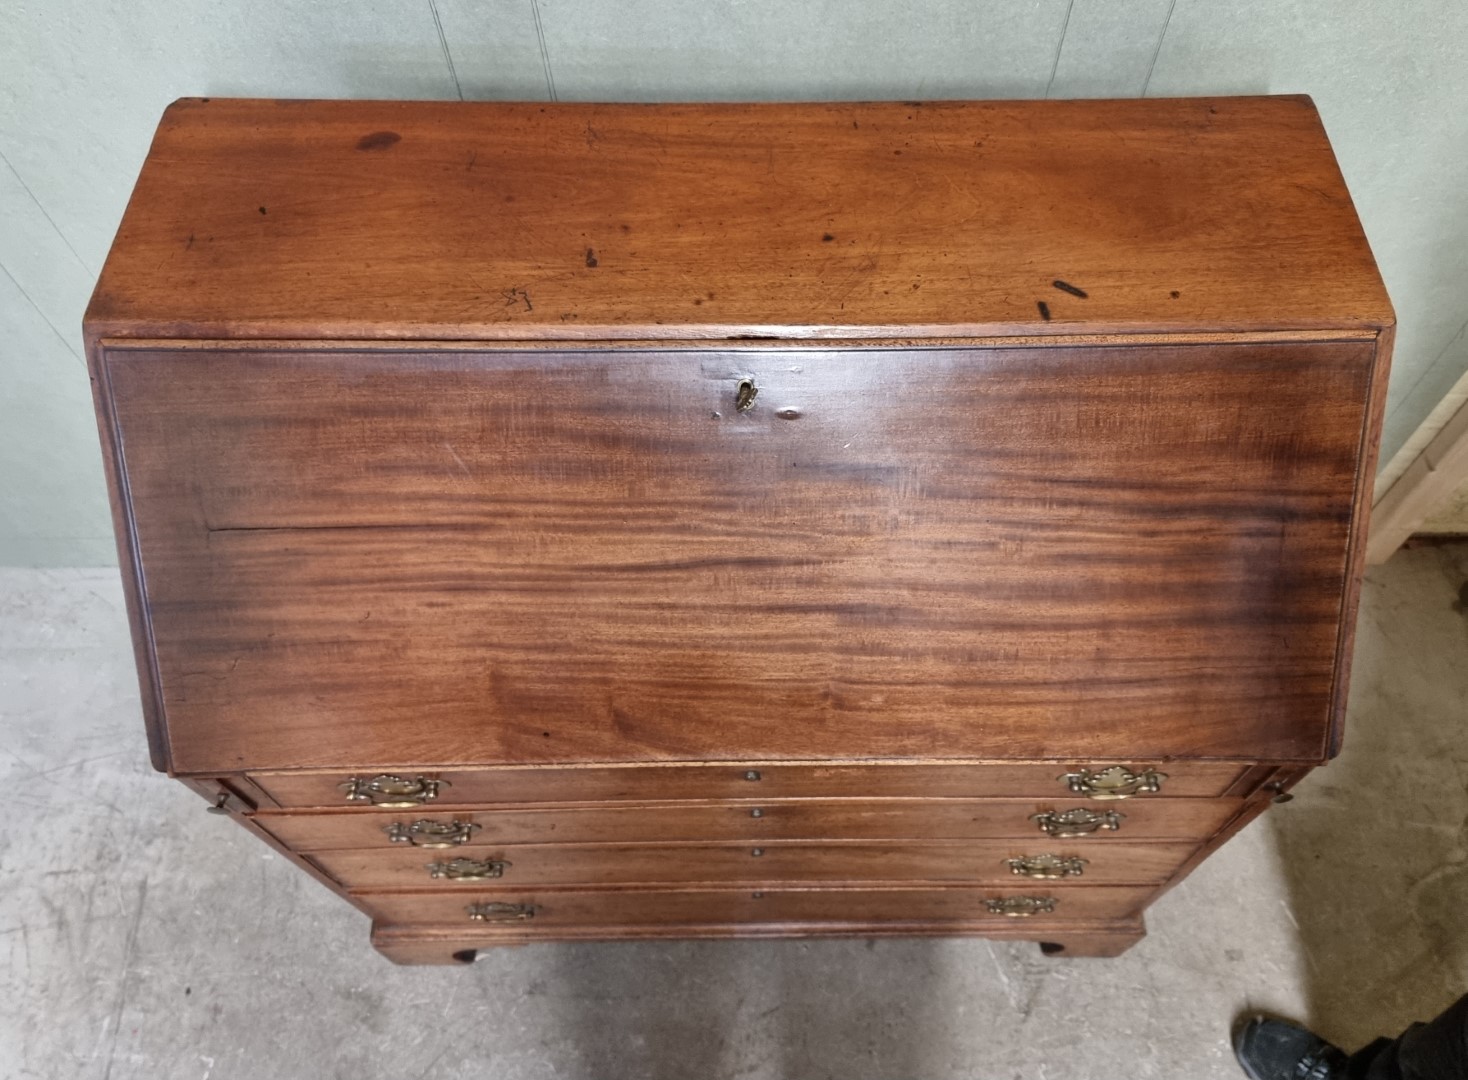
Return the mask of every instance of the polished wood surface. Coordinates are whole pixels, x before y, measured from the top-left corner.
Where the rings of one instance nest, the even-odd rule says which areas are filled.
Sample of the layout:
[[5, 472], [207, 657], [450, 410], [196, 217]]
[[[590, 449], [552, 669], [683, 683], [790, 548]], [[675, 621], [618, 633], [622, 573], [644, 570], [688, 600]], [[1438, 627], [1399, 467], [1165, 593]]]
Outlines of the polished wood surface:
[[1033, 814], [1082, 808], [1100, 812], [1112, 809], [1123, 816], [1119, 829], [1099, 831], [1069, 843], [1100, 844], [1139, 839], [1203, 839], [1211, 836], [1243, 808], [1243, 799], [1179, 799], [1133, 798], [1121, 803], [1086, 802], [1080, 799], [833, 799], [801, 798], [717, 803], [681, 802], [645, 805], [572, 805], [519, 809], [452, 808], [435, 804], [417, 810], [270, 811], [253, 814], [253, 822], [300, 852], [313, 852], [390, 846], [384, 829], [395, 822], [407, 826], [420, 820], [481, 826], [466, 844], [451, 850], [476, 853], [488, 846], [511, 843], [545, 844], [690, 840], [744, 840], [826, 838], [867, 839], [1007, 837], [1045, 841]]
[[[1044, 881], [1016, 887], [879, 888], [768, 888], [592, 890], [532, 888], [516, 891], [357, 892], [353, 894], [378, 922], [399, 925], [459, 926], [476, 932], [533, 935], [597, 927], [659, 927], [666, 936], [678, 936], [678, 925], [814, 923], [841, 924], [947, 922], [956, 934], [975, 924], [1024, 923], [1026, 932], [1043, 937], [1046, 926], [1062, 926], [1066, 919], [1124, 919], [1137, 913], [1152, 893], [1148, 886], [1084, 886], [1048, 890]], [[532, 918], [498, 926], [470, 921], [466, 906], [481, 901], [523, 904], [536, 908]], [[989, 912], [985, 901], [1013, 896], [1057, 896], [1055, 913], [1019, 918]]]
[[[440, 783], [439, 794], [424, 810], [448, 804], [502, 804], [731, 799], [764, 801], [785, 798], [827, 798], [858, 795], [867, 798], [987, 798], [1013, 796], [1071, 798], [1067, 775], [1081, 769], [1096, 771], [1114, 763], [1139, 773], [1160, 764], [1154, 761], [1116, 763], [1091, 761], [1044, 764], [965, 763], [942, 765], [918, 763], [793, 765], [754, 760], [740, 763], [622, 767], [548, 767], [426, 771], [398, 768], [409, 778], [423, 775]], [[1166, 764], [1160, 794], [1167, 797], [1245, 795], [1253, 782], [1244, 764], [1230, 762], [1188, 761]], [[253, 773], [250, 780], [283, 807], [339, 807], [349, 805], [341, 785], [349, 777], [342, 772]]]
[[[1141, 101], [648, 106], [183, 100], [165, 114], [85, 320], [88, 353], [153, 760], [375, 919], [373, 943], [398, 962], [464, 961], [482, 946], [548, 940], [960, 933], [1037, 940], [1065, 955], [1115, 955], [1142, 936], [1141, 912], [1339, 744], [1394, 317], [1313, 105], [1295, 97]], [[1062, 773], [1112, 764], [1167, 773], [1162, 792], [1110, 803], [1067, 791]], [[380, 774], [442, 780], [438, 800], [394, 809], [348, 802], [342, 784]], [[390, 842], [382, 826], [425, 819], [481, 825], [466, 846], [431, 851]], [[1046, 852], [1090, 859], [1082, 882], [1006, 880], [1005, 857]], [[506, 877], [468, 888], [426, 878], [428, 862], [506, 856]], [[1116, 811], [1120, 829], [1061, 839], [1040, 832], [1040, 810]], [[1020, 920], [988, 911], [987, 898], [1055, 894], [1057, 911]], [[525, 921], [472, 924], [466, 902], [531, 904]]]
[[[758, 840], [742, 843], [498, 845], [487, 849], [462, 853], [402, 848], [324, 852], [311, 857], [333, 879], [350, 889], [406, 888], [515, 890], [525, 886], [598, 884], [605, 885], [776, 883], [830, 884], [868, 882], [923, 884], [981, 883], [1001, 886], [1029, 881], [1014, 874], [1005, 860], [1044, 854], [1077, 856], [1088, 860], [1080, 877], [1034, 882], [1037, 886], [1162, 883], [1172, 877], [1197, 847], [1196, 843], [1112, 843], [1098, 850], [1082, 840], [1057, 841], [1037, 835], [1023, 840], [902, 841], [896, 842]], [[478, 882], [431, 878], [429, 866], [461, 858], [505, 863], [501, 878]]]
[[1374, 327], [1391, 320], [1391, 309], [1315, 108], [1306, 97], [1163, 100], [689, 105], [179, 100], [164, 116], [88, 314], [97, 332], [138, 336], [560, 338], [788, 336], [983, 336], [1001, 333]]
[[1026, 930], [1023, 921], [968, 923], [940, 922], [910, 923], [756, 923], [676, 924], [667, 928], [655, 926], [549, 927], [480, 933], [453, 926], [400, 926], [374, 922], [370, 943], [394, 964], [436, 964], [459, 967], [474, 963], [484, 949], [499, 945], [524, 945], [539, 941], [655, 941], [666, 938], [948, 938], [971, 934], [1004, 941], [1033, 941], [1042, 937], [1041, 950], [1049, 957], [1119, 957], [1148, 934], [1140, 915], [1123, 919], [1089, 920], [1068, 919], [1063, 924], [1049, 923], [1042, 932]]
[[[1207, 757], [1320, 760], [1325, 752], [1360, 441], [1374, 352], [1367, 341], [1312, 344], [703, 352], [662, 351], [268, 352], [111, 348], [104, 353], [113, 411], [127, 447], [129, 488], [174, 770], [189, 773], [301, 766], [739, 759]], [[736, 411], [736, 384], [747, 376], [759, 387], [753, 409]]]
[[1145, 928], [1139, 915], [1125, 918], [1098, 920], [1067, 918], [1061, 923], [1047, 923], [1043, 928], [1027, 929], [1026, 920], [968, 922], [940, 921], [890, 923], [780, 922], [658, 925], [565, 927], [536, 930], [526, 926], [513, 930], [476, 931], [453, 925], [421, 926], [373, 923], [372, 944], [389, 960], [402, 965], [471, 965], [485, 948], [547, 940], [604, 941], [700, 937], [705, 938], [876, 937], [952, 936], [972, 934], [995, 940], [1042, 940], [1041, 947], [1046, 956], [1099, 958], [1119, 956], [1145, 936]]

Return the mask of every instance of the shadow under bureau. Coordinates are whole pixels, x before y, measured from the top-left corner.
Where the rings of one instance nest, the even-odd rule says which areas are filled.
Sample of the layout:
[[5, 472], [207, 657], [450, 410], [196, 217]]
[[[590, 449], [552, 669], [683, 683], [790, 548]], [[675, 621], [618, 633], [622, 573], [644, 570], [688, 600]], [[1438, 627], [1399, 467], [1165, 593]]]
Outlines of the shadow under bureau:
[[1142, 937], [1144, 908], [1338, 746], [1393, 316], [1316, 112], [1304, 97], [1140, 101], [656, 106], [183, 99], [165, 114], [87, 314], [86, 334], [154, 761], [371, 916], [376, 947], [403, 963], [472, 959], [480, 947], [544, 939], [913, 934], [1028, 938], [1062, 954], [1114, 955]]

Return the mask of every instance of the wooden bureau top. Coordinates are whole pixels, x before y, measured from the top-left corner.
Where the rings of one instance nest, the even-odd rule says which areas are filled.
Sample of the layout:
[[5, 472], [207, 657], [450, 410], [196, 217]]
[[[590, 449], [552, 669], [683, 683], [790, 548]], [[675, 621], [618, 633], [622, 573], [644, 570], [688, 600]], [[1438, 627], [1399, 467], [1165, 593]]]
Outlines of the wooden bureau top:
[[1171, 101], [647, 106], [186, 100], [167, 112], [87, 314], [89, 347], [155, 763], [197, 777], [280, 770], [677, 762], [1323, 760], [1337, 748], [1390, 343], [1391, 310], [1313, 106], [1303, 97]]
[[183, 99], [167, 109], [87, 314], [88, 336], [385, 339], [724, 339], [737, 337], [944, 338], [1080, 333], [1354, 329], [1390, 325], [1392, 311], [1314, 106], [1305, 96], [1168, 100], [688, 105], [533, 104]]

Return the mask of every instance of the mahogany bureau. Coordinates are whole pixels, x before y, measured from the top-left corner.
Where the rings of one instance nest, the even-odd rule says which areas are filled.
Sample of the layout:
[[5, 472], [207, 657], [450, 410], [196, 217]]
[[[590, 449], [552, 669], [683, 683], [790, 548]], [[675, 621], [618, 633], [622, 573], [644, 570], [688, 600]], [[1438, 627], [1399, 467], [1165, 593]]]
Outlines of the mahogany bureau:
[[153, 760], [372, 917], [374, 945], [398, 962], [466, 961], [484, 946], [546, 939], [915, 934], [1030, 939], [1059, 954], [1115, 955], [1142, 937], [1144, 908], [1338, 746], [1394, 316], [1315, 109], [1306, 97], [1078, 102], [630, 105], [181, 100], [164, 115], [86, 317], [86, 331]]

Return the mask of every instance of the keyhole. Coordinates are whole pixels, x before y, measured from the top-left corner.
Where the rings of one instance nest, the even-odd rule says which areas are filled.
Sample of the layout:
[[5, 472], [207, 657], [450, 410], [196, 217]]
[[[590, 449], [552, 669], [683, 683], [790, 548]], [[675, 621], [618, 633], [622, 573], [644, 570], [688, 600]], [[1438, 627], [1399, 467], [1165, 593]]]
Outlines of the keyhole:
[[739, 380], [736, 395], [736, 408], [738, 412], [746, 412], [752, 409], [759, 390], [751, 377], [746, 377]]

